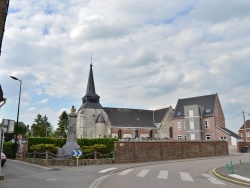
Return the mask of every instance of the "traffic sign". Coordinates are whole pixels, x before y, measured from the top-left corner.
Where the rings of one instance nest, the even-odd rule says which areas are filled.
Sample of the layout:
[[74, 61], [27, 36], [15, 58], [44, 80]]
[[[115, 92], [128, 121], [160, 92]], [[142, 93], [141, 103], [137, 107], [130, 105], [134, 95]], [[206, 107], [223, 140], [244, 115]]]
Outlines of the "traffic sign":
[[81, 156], [82, 155], [82, 151], [78, 150], [73, 150], [71, 153], [71, 155], [76, 157], [77, 156]]

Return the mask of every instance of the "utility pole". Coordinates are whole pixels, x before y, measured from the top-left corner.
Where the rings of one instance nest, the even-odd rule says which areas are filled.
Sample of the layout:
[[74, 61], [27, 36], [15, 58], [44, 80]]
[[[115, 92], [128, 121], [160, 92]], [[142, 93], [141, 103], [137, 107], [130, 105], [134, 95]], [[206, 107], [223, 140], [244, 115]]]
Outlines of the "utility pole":
[[244, 111], [242, 112], [243, 116], [244, 127], [245, 137], [244, 142], [247, 142], [247, 138], [246, 125], [245, 116], [245, 112]]

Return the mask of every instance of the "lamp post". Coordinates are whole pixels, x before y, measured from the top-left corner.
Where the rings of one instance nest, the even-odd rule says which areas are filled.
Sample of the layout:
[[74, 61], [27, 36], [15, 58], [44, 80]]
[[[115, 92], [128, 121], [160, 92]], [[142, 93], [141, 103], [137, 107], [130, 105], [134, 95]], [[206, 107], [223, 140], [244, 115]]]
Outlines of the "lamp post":
[[14, 161], [16, 159], [17, 145], [17, 137], [18, 125], [19, 121], [18, 123], [19, 117], [20, 102], [21, 90], [22, 81], [17, 78], [13, 76], [10, 76], [12, 79], [20, 81], [20, 85], [19, 96], [18, 106], [17, 117], [17, 125], [15, 131], [15, 142], [14, 151], [13, 156], [14, 154]]

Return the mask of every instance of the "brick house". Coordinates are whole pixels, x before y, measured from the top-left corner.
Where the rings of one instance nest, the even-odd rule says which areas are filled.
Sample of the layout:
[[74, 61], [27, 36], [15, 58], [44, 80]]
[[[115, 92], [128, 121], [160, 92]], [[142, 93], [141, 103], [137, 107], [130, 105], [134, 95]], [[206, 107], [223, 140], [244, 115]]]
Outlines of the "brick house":
[[242, 140], [250, 141], [250, 120], [246, 120], [245, 122], [246, 126], [246, 135], [245, 132], [245, 125], [243, 124], [240, 128], [238, 132], [239, 132], [239, 135], [244, 139]]
[[218, 95], [217, 93], [211, 95], [201, 96], [189, 98], [179, 99], [176, 106], [175, 111], [173, 118], [173, 129], [172, 127], [173, 135], [173, 139], [176, 140], [224, 140], [228, 141], [228, 144], [231, 144], [231, 135], [229, 131], [225, 126], [225, 120], [223, 112]]
[[172, 119], [174, 111], [170, 105], [170, 107], [156, 110], [130, 109], [128, 108], [115, 108], [103, 107], [100, 103], [100, 96], [96, 94], [93, 74], [92, 65], [91, 63], [89, 74], [87, 88], [85, 96], [82, 99], [82, 104], [77, 113], [77, 123], [76, 127], [77, 131], [77, 138], [90, 138], [115, 137], [121, 139], [151, 138], [152, 139], [169, 139], [171, 135], [170, 134], [170, 128], [172, 125]]

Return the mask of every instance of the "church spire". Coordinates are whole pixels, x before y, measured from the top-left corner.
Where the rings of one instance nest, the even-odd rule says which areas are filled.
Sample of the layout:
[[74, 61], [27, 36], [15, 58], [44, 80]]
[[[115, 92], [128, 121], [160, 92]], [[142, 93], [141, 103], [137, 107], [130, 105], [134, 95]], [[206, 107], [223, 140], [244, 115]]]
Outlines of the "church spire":
[[93, 67], [92, 63], [93, 62], [91, 62], [89, 74], [87, 87], [86, 94], [90, 93], [95, 94], [95, 87], [93, 75], [92, 65]]
[[100, 97], [96, 94], [95, 89], [95, 87], [93, 73], [92, 66], [93, 68], [92, 61], [92, 53], [91, 55], [91, 61], [89, 74], [87, 87], [85, 96], [82, 99], [82, 104], [80, 108], [78, 109], [80, 110], [84, 108], [91, 108], [95, 109], [102, 108], [101, 104], [99, 103], [99, 99]]

